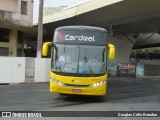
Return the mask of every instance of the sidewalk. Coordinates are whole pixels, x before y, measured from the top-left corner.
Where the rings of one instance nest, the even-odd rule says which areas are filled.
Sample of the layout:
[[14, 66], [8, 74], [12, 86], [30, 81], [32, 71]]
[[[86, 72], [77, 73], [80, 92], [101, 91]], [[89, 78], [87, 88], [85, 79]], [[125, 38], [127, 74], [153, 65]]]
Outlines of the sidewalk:
[[123, 80], [121, 79], [126, 80], [160, 80], [160, 76], [150, 76], [136, 77], [129, 77], [115, 76], [108, 76], [108, 80]]

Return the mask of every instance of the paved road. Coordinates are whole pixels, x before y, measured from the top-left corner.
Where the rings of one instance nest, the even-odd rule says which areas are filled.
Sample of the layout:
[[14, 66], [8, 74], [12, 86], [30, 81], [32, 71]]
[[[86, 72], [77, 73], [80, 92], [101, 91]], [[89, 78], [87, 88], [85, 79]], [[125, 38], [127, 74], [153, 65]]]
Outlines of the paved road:
[[57, 94], [55, 94], [49, 93], [49, 83], [44, 83], [26, 84], [4, 85], [0, 85], [0, 111], [9, 111], [14, 110], [12, 111], [18, 110], [16, 111], [37, 110], [60, 111], [63, 110], [80, 111], [78, 110], [93, 111], [95, 110], [100, 111], [122, 111], [120, 110], [127, 111], [139, 111], [143, 110], [148, 111], [160, 110], [160, 80], [136, 80], [128, 78], [112, 78], [114, 77], [108, 79], [108, 94], [103, 99], [95, 97], [79, 96], [61, 96]]

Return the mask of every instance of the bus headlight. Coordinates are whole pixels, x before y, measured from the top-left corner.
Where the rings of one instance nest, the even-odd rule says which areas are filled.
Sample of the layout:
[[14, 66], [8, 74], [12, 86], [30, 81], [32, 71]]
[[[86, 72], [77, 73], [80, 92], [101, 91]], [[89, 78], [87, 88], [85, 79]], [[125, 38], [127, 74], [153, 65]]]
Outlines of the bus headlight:
[[59, 85], [63, 86], [65, 85], [61, 82], [53, 78], [50, 79], [55, 83]]
[[96, 83], [95, 82], [92, 86], [91, 84], [91, 87], [95, 87], [103, 84], [107, 82], [104, 80], [103, 81]]

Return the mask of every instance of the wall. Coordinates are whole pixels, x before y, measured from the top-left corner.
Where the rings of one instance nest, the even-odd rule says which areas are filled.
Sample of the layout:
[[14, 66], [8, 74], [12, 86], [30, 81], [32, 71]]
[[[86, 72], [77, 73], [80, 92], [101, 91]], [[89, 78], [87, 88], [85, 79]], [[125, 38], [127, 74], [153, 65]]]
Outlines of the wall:
[[35, 82], [48, 82], [50, 78], [49, 74], [50, 72], [50, 59], [45, 58], [41, 59], [39, 58], [35, 58]]
[[5, 83], [25, 83], [42, 82], [49, 82], [50, 76], [49, 77], [50, 69], [50, 59], [46, 58], [40, 58], [42, 59], [34, 58], [16, 57], [0, 57], [0, 84]]
[[116, 76], [117, 74], [117, 63], [115, 62], [109, 61], [108, 66], [108, 71], [109, 75], [113, 75]]
[[0, 10], [14, 12], [18, 12], [18, 7], [17, 9], [19, 0], [0, 0]]
[[[21, 83], [38, 82], [49, 82], [50, 76], [49, 77], [50, 69], [50, 59], [48, 58], [34, 58], [16, 57], [0, 57], [0, 84], [5, 83]], [[149, 76], [145, 75], [145, 65], [141, 63], [138, 63], [136, 69], [136, 77], [147, 77]], [[117, 71], [117, 63], [115, 62], [110, 62], [108, 68], [111, 74], [112, 75], [116, 75]], [[155, 71], [158, 73], [160, 73], [159, 71]], [[159, 69], [160, 68], [156, 69], [159, 70]], [[151, 65], [153, 66], [152, 63]], [[160, 77], [160, 76], [156, 76], [159, 77]]]
[[144, 64], [138, 63], [136, 69], [136, 77], [143, 77], [144, 75]]
[[24, 83], [25, 79], [25, 58], [15, 57], [0, 57], [0, 83]]
[[[159, 60], [155, 61], [147, 60], [149, 61], [141, 61], [136, 64], [136, 77], [156, 77], [160, 78], [160, 62], [157, 61]], [[109, 62], [108, 68], [109, 74], [109, 75], [113, 75], [116, 76], [117, 74], [117, 63], [115, 62]]]
[[13, 79], [12, 81], [12, 68], [13, 70], [12, 65], [12, 60], [11, 62], [10, 58], [4, 57], [0, 57], [0, 83], [12, 83]]
[[108, 37], [109, 41], [109, 43], [113, 43], [111, 44], [115, 45], [116, 51], [115, 59], [114, 62], [117, 62], [128, 63], [129, 61], [130, 56], [133, 45], [133, 43], [137, 42], [136, 41], [136, 39], [132, 36], [134, 35], [130, 34], [127, 35], [133, 42], [132, 44], [124, 35], [120, 34], [115, 34], [114, 36], [110, 36]]
[[13, 70], [12, 68], [13, 72], [12, 73], [13, 79], [12, 78], [13, 81], [11, 82], [16, 83], [23, 83], [25, 80], [25, 58], [23, 57], [15, 57], [11, 59], [12, 61]]
[[17, 56], [17, 31], [15, 30], [10, 30], [9, 35], [9, 56]]
[[25, 82], [29, 83], [30, 82], [34, 82], [35, 70], [35, 58], [25, 58]]
[[144, 64], [144, 76], [160, 76], [160, 60], [140, 60], [140, 63], [143, 64]]

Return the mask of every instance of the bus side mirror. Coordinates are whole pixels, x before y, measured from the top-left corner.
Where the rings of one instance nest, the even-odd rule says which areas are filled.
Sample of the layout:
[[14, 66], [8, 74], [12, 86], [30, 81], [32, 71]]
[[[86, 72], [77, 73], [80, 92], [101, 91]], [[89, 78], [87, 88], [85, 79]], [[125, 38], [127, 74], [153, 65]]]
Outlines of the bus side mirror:
[[115, 58], [115, 46], [112, 44], [108, 44], [109, 50], [109, 60], [114, 60]]
[[45, 42], [43, 45], [42, 52], [42, 56], [47, 57], [48, 55], [48, 50], [49, 46], [50, 46], [54, 43], [52, 42]]

